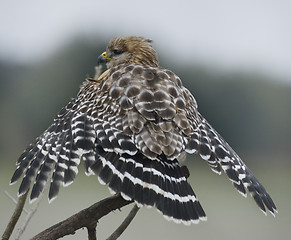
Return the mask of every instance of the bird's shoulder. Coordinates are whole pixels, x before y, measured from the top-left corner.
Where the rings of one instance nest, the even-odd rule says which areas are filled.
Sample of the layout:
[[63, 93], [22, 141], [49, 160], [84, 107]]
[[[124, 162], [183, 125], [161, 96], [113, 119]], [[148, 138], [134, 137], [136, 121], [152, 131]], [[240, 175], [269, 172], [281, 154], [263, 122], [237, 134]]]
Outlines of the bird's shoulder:
[[140, 100], [147, 103], [154, 102], [170, 101], [174, 103], [178, 109], [184, 109], [188, 105], [197, 108], [197, 104], [195, 99], [188, 89], [184, 87], [179, 76], [172, 71], [166, 68], [132, 64], [124, 64], [108, 69], [97, 79], [88, 79], [82, 84], [79, 95], [86, 95], [88, 98], [88, 93], [94, 93], [99, 96], [107, 95], [114, 100], [119, 99], [125, 100], [127, 98]]

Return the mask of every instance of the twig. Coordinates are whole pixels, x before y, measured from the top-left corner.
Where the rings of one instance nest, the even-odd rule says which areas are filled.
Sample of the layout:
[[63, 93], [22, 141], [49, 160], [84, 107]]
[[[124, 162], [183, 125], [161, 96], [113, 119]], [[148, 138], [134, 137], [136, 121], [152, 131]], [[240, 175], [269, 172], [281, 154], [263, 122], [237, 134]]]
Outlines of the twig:
[[108, 240], [116, 240], [125, 230], [131, 222], [135, 216], [139, 209], [139, 207], [135, 204], [132, 209], [128, 215], [121, 224], [107, 239]]
[[29, 190], [29, 188], [26, 193], [19, 197], [16, 207], [12, 216], [5, 230], [5, 231], [2, 236], [2, 240], [8, 240], [10, 237], [21, 214], [27, 197]]
[[88, 239], [91, 240], [97, 240], [96, 233], [96, 231], [97, 221], [94, 221], [91, 225], [87, 227], [88, 235]]
[[[5, 190], [4, 192], [9, 199], [13, 201], [13, 203], [17, 204], [18, 201], [7, 191]], [[23, 211], [27, 214], [30, 212], [24, 208], [23, 207]]]
[[85, 227], [91, 229], [92, 227], [92, 223], [97, 222], [98, 220], [112, 211], [120, 208], [131, 203], [131, 201], [124, 200], [119, 194], [107, 198], [98, 202], [87, 208], [77, 213], [63, 221], [56, 224], [47, 229], [33, 237], [31, 240], [54, 240], [70, 234], [74, 234], [76, 230]]
[[49, 184], [47, 184], [51, 181], [47, 181], [47, 182], [44, 187], [43, 191], [40, 193], [39, 197], [35, 200], [34, 205], [28, 213], [25, 219], [25, 220], [20, 228], [17, 233], [15, 237], [15, 240], [19, 240], [22, 235], [24, 232], [31, 219], [37, 210], [42, 199], [45, 194], [44, 194], [46, 189], [48, 188]]

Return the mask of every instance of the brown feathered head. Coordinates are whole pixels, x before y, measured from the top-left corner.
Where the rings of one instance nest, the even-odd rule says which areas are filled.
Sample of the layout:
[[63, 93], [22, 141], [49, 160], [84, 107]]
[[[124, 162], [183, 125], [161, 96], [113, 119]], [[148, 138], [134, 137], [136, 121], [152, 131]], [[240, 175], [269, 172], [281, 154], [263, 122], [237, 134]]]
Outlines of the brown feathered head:
[[113, 39], [108, 43], [107, 50], [100, 55], [98, 59], [99, 62], [106, 62], [108, 68], [116, 66], [120, 64], [135, 64], [153, 66], [158, 66], [158, 58], [156, 52], [151, 45], [152, 40], [141, 37], [130, 36], [128, 37], [118, 37]]

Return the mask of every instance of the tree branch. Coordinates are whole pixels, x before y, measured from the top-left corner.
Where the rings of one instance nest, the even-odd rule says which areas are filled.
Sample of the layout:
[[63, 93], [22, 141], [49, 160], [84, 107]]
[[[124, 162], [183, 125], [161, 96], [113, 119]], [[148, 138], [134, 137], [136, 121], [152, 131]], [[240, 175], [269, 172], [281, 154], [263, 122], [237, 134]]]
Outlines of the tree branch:
[[25, 202], [29, 191], [29, 188], [26, 193], [19, 197], [16, 207], [12, 216], [5, 230], [5, 231], [2, 236], [2, 240], [8, 240], [10, 237], [14, 229], [16, 224], [18, 221], [24, 207]]
[[[107, 198], [98, 202], [87, 208], [77, 213], [63, 221], [56, 224], [47, 229], [33, 237], [31, 240], [52, 240], [57, 239], [70, 234], [74, 234], [76, 230], [85, 227], [88, 229], [88, 235], [89, 239], [96, 239], [96, 230], [91, 230], [96, 227], [98, 220], [112, 211], [132, 203], [131, 201], [124, 200], [119, 194]], [[95, 234], [95, 238], [93, 238], [92, 234]]]
[[97, 240], [96, 233], [96, 231], [97, 221], [93, 221], [91, 225], [87, 227], [88, 235], [88, 239], [91, 240]]
[[[45, 190], [47, 189], [49, 184], [48, 185], [49, 180], [45, 185], [43, 190], [44, 191], [40, 193], [39, 197], [35, 200], [34, 205], [27, 214], [25, 220], [22, 225], [18, 230], [17, 234], [15, 236], [15, 240], [19, 240], [24, 232], [26, 228], [33, 216], [36, 212], [42, 199], [43, 199]], [[24, 209], [25, 211], [25, 208]]]
[[[16, 205], [17, 205], [18, 200], [15, 199], [9, 192], [5, 190], [4, 192], [9, 199]], [[26, 210], [26, 208], [23, 208], [23, 210], [27, 215], [29, 212], [30, 211]]]
[[128, 215], [119, 227], [106, 239], [109, 240], [116, 240], [125, 230], [131, 222], [135, 216], [139, 209], [139, 207], [135, 204], [132, 209]]

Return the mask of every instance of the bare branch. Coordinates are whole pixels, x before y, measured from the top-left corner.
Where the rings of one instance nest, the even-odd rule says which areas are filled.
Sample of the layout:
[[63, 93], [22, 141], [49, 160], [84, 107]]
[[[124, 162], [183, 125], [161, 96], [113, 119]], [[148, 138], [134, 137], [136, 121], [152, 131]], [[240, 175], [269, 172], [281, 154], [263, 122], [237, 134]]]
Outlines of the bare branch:
[[[4, 192], [9, 199], [13, 201], [13, 204], [14, 202], [16, 206], [18, 201], [18, 200], [15, 199], [9, 192], [5, 190]], [[23, 207], [23, 211], [27, 214], [30, 212], [24, 208]]]
[[91, 240], [97, 240], [96, 233], [96, 231], [97, 221], [94, 221], [91, 225], [87, 227], [88, 235], [88, 239]]
[[[74, 234], [76, 230], [85, 227], [88, 229], [88, 235], [92, 235], [92, 226], [95, 226], [91, 223], [97, 223], [99, 219], [106, 215], [112, 211], [120, 208], [131, 203], [131, 201], [124, 200], [119, 194], [107, 198], [98, 202], [87, 208], [77, 213], [63, 221], [56, 224], [45, 230], [34, 237], [30, 240], [52, 240], [57, 239], [70, 234]], [[95, 234], [95, 240], [96, 238], [96, 232]]]
[[116, 240], [125, 230], [131, 222], [135, 216], [139, 209], [139, 207], [135, 204], [132, 209], [128, 215], [118, 228], [106, 239], [109, 240]]
[[19, 229], [15, 237], [15, 240], [16, 240], [20, 239], [26, 228], [33, 216], [37, 210], [42, 199], [43, 199], [45, 191], [48, 187], [49, 186], [48, 181], [45, 185], [43, 190], [40, 194], [38, 198], [35, 200], [34, 205], [29, 212], [28, 212], [26, 217], [25, 220], [22, 225]]
[[29, 191], [29, 188], [26, 193], [19, 197], [16, 207], [12, 216], [5, 230], [5, 231], [2, 236], [2, 240], [8, 240], [10, 237], [14, 229], [16, 224], [18, 221], [24, 207], [25, 202]]

